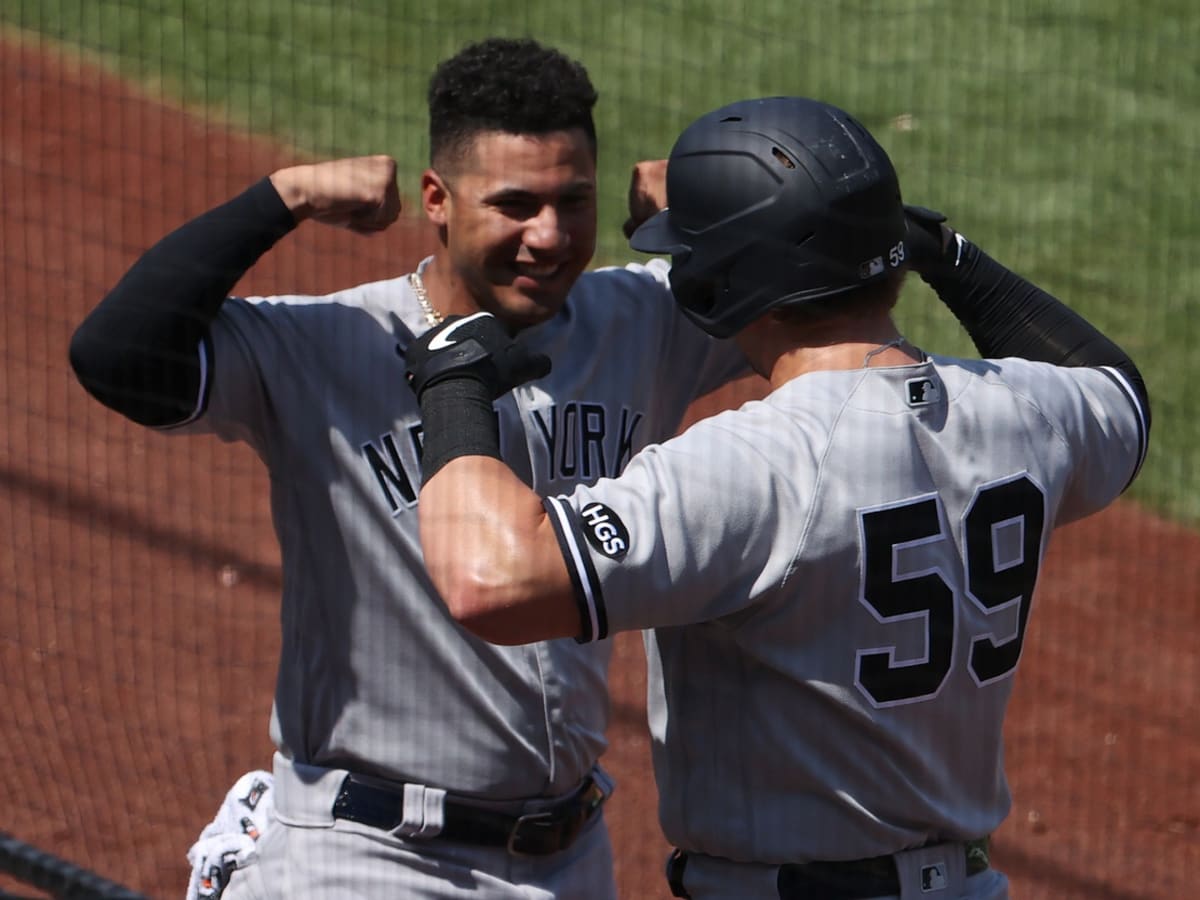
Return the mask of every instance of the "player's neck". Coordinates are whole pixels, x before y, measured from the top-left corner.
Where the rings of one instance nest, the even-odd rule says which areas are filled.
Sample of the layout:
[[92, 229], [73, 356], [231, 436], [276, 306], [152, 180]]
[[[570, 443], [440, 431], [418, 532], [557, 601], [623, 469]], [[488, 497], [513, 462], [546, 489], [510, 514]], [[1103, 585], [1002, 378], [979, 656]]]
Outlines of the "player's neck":
[[769, 380], [773, 390], [802, 375], [818, 371], [852, 370], [870, 367], [909, 365], [922, 359], [920, 351], [905, 340], [889, 317], [872, 323], [859, 320], [830, 320], [811, 325], [778, 322], [765, 317], [739, 334], [739, 343], [754, 369]]
[[435, 253], [434, 257], [422, 272], [422, 281], [426, 294], [427, 301], [440, 319], [450, 316], [466, 316], [477, 312], [481, 309], [466, 285], [457, 275], [447, 260], [441, 258], [440, 254]]

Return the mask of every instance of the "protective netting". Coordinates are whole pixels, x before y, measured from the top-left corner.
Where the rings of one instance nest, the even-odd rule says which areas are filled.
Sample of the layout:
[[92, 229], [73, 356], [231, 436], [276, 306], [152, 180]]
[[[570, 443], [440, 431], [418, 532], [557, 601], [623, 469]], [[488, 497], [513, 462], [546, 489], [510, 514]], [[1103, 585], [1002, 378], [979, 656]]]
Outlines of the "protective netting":
[[[65, 353], [72, 330], [143, 249], [168, 230], [291, 160], [379, 152], [394, 154], [410, 219], [372, 241], [313, 226], [293, 233], [239, 284], [240, 293], [314, 293], [405, 272], [434, 239], [420, 217], [416, 183], [427, 156], [424, 87], [434, 64], [470, 40], [492, 34], [534, 36], [584, 61], [599, 89], [601, 263], [632, 259], [620, 236], [629, 168], [636, 159], [665, 156], [676, 133], [700, 112], [743, 97], [797, 92], [836, 103], [859, 116], [891, 153], [907, 200], [941, 209], [984, 249], [1079, 309], [1131, 352], [1147, 379], [1155, 411], [1150, 459], [1130, 495], [1102, 514], [1062, 531], [1051, 549], [1025, 649], [1006, 740], [1014, 811], [995, 838], [994, 855], [1021, 897], [1182, 897], [1200, 861], [1200, 670], [1193, 637], [1200, 612], [1200, 442], [1192, 388], [1200, 382], [1200, 209], [1193, 196], [1200, 181], [1200, 12], [1191, 2], [1095, 0], [720, 2], [393, 2], [389, 0], [0, 0], [0, 629], [0, 831], [149, 896], [182, 896], [188, 874], [184, 854], [238, 774], [270, 763], [266, 731], [278, 644], [278, 558], [262, 465], [244, 446], [170, 437], [133, 426], [91, 401], [71, 376]], [[610, 763], [621, 783], [609, 813], [624, 896], [666, 896], [643, 714], [644, 666], [636, 638], [618, 640]], [[930, 352], [973, 353], [954, 321], [915, 279], [899, 312], [909, 338]], [[21, 873], [24, 889], [0, 874], [0, 889], [78, 893], [19, 867], [0, 841], [0, 872]]]

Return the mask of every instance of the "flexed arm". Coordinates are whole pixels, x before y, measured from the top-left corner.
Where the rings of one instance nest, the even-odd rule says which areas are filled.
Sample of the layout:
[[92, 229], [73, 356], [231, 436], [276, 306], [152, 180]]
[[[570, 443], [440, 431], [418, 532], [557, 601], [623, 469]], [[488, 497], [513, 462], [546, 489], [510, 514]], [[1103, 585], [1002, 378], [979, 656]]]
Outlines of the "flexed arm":
[[514, 341], [494, 315], [481, 311], [468, 317], [449, 316], [442, 325], [423, 334], [407, 350], [408, 380], [420, 403], [424, 436], [419, 514], [421, 543], [426, 568], [453, 617], [468, 630], [493, 643], [516, 644], [583, 633], [571, 578], [540, 497], [517, 477], [501, 459], [493, 400], [517, 385], [549, 373], [550, 360]]
[[385, 156], [371, 156], [284, 168], [261, 180], [237, 196], [181, 226], [146, 251], [78, 327], [70, 344], [70, 362], [81, 384], [102, 403], [144, 425], [161, 427], [183, 423], [199, 407], [205, 387], [204, 373], [211, 368], [210, 350], [204, 337], [232, 287], [257, 260], [300, 222], [308, 218], [367, 234], [384, 229], [398, 217], [400, 206], [393, 159]]
[[995, 358], [1011, 356], [1069, 366], [1111, 367], [1121, 371], [1136, 394], [1148, 429], [1150, 418], [1150, 404], [1144, 380], [1130, 356], [1096, 327], [1051, 294], [1000, 264], [946, 224], [946, 216], [922, 207], [905, 206], [911, 266], [959, 319], [983, 357]]

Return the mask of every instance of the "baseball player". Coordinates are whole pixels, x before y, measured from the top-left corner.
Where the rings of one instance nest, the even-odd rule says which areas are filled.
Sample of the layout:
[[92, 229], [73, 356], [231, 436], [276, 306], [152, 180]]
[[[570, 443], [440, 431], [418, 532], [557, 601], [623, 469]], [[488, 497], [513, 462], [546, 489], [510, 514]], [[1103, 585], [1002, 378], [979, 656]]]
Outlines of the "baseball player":
[[394, 162], [385, 156], [356, 158], [284, 168], [168, 235], [143, 255], [79, 327], [71, 344], [71, 361], [82, 384], [99, 400], [137, 422], [174, 433], [205, 432], [251, 445], [270, 470], [272, 514], [283, 554], [282, 647], [272, 719], [274, 821], [257, 842], [252, 863], [231, 873], [225, 897], [533, 898], [614, 896], [611, 850], [601, 811], [612, 784], [596, 763], [605, 747], [607, 645], [561, 641], [497, 648], [461, 629], [446, 612], [424, 568], [416, 512], [423, 444], [418, 405], [403, 381], [407, 348], [443, 318], [488, 310], [533, 351], [558, 360], [553, 373], [524, 385], [493, 406], [506, 458], [536, 492], [553, 495], [619, 472], [638, 449], [674, 433], [690, 400], [746, 368], [744, 356], [675, 314], [664, 261], [584, 272], [593, 254], [596, 232], [594, 90], [583, 66], [530, 40], [487, 40], [467, 47], [436, 70], [429, 89], [431, 166], [422, 177], [422, 206], [439, 233], [439, 247], [411, 273], [322, 296], [229, 297], [241, 274], [301, 221], [312, 220], [368, 233], [386, 228], [400, 212]]
[[[987, 840], [1011, 805], [1002, 765], [1002, 725], [1050, 532], [1059, 525], [1100, 510], [1132, 481], [1146, 453], [1150, 408], [1142, 379], [1128, 355], [1061, 303], [992, 260], [925, 209], [904, 210], [893, 165], [874, 138], [843, 110], [806, 98], [780, 97], [731, 104], [700, 118], [678, 138], [667, 167], [668, 208], [634, 232], [633, 247], [672, 255], [671, 285], [684, 315], [717, 337], [732, 336], [773, 389], [765, 399], [702, 421], [677, 438], [642, 451], [619, 476], [542, 500], [498, 459], [493, 425], [480, 404], [538, 365], [488, 317], [451, 321], [409, 350], [409, 375], [428, 425], [420, 515], [427, 565], [455, 617], [476, 633], [503, 644], [568, 635], [589, 643], [621, 630], [650, 628], [650, 721], [663, 831], [677, 847], [667, 870], [674, 895], [695, 898], [1006, 898], [1007, 879], [988, 865]], [[920, 270], [965, 325], [987, 359], [957, 359], [923, 353], [899, 333], [890, 315], [913, 251]]]

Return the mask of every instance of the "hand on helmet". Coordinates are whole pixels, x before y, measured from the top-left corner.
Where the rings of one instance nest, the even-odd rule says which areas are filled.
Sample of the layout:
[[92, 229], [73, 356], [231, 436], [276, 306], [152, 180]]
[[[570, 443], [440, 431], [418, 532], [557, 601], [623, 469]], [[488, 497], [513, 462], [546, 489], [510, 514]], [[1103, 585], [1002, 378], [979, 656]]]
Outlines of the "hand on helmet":
[[958, 257], [958, 234], [945, 223], [947, 216], [937, 211], [914, 205], [905, 205], [906, 243], [910, 267], [919, 274], [927, 274], [936, 270], [956, 266]]

